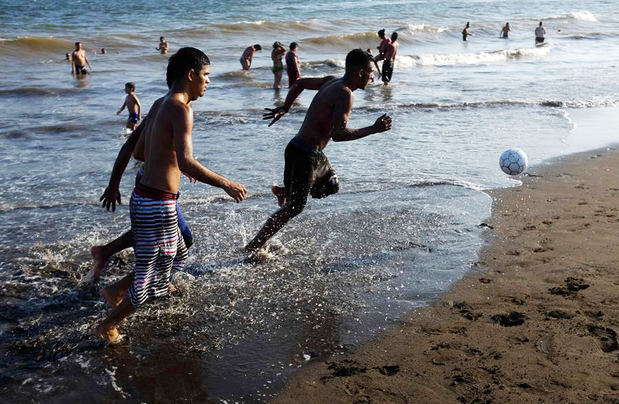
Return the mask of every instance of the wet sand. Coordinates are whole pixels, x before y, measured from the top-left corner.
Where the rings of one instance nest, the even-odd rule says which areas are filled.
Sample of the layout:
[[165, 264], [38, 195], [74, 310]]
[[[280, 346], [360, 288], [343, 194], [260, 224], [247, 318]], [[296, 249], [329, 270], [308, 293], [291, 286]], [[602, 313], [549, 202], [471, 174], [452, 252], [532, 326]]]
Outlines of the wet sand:
[[619, 152], [611, 148], [570, 156], [533, 169], [520, 187], [492, 191], [493, 213], [487, 224], [486, 238], [488, 242], [471, 274], [459, 282], [431, 306], [409, 313], [399, 324], [353, 352], [308, 365], [289, 381], [274, 402], [431, 402], [619, 402], [619, 349], [617, 341], [619, 324]]

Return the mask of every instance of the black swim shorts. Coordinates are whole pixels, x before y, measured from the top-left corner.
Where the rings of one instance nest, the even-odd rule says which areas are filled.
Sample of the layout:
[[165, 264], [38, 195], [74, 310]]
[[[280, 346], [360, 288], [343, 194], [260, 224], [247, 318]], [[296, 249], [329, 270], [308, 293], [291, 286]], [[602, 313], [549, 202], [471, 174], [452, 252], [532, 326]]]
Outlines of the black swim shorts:
[[386, 60], [383, 62], [382, 71], [382, 82], [387, 83], [391, 81], [391, 79], [393, 72], [393, 62], [390, 60]]
[[287, 204], [292, 204], [294, 207], [302, 209], [306, 204], [308, 195], [311, 194], [313, 198], [324, 198], [339, 191], [339, 182], [336, 174], [324, 153], [317, 149], [309, 146], [296, 137], [290, 141], [285, 150], [285, 159], [284, 182], [286, 193]]

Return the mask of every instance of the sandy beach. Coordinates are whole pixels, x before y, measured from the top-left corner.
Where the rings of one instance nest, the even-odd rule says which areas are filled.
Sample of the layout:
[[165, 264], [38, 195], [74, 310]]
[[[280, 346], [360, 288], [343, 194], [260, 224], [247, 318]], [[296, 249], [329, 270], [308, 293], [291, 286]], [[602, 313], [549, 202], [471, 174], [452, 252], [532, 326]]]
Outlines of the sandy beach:
[[275, 402], [457, 402], [619, 402], [619, 349], [617, 339], [619, 328], [619, 276], [616, 247], [619, 243], [619, 153], [613, 147], [566, 157], [532, 169], [520, 187], [492, 191], [493, 203], [492, 217], [484, 225], [487, 242], [473, 271], [431, 306], [410, 313], [396, 326], [353, 352], [310, 364], [289, 381]]

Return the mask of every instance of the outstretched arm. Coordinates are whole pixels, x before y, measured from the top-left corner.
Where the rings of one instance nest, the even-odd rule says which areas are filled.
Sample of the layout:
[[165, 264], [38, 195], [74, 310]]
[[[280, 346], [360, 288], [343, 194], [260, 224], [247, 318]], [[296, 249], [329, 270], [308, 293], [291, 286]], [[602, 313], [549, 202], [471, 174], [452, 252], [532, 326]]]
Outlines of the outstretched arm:
[[287, 113], [294, 102], [305, 89], [318, 90], [326, 83], [334, 79], [334, 76], [328, 76], [321, 78], [303, 78], [296, 81], [290, 89], [287, 95], [284, 105], [276, 108], [265, 108], [266, 112], [262, 115], [264, 120], [272, 119], [268, 126], [272, 125], [276, 122], [286, 113]]
[[131, 155], [143, 131], [144, 125], [144, 120], [132, 133], [121, 148], [115, 161], [108, 185], [100, 199], [104, 208], [109, 211], [110, 209], [115, 212], [116, 203], [121, 204], [121, 198], [119, 190], [119, 185], [123, 174], [131, 157]]
[[193, 115], [188, 107], [183, 108], [179, 107], [173, 114], [172, 121], [172, 128], [178, 164], [180, 171], [192, 178], [196, 180], [222, 189], [237, 202], [241, 202], [245, 197], [247, 192], [245, 186], [239, 183], [233, 182], [202, 165], [198, 160], [193, 157], [193, 144], [192, 139], [193, 119]]
[[389, 130], [391, 127], [392, 118], [385, 114], [378, 118], [373, 125], [359, 129], [350, 128], [347, 126], [352, 106], [352, 93], [342, 94], [342, 99], [337, 102], [332, 114], [332, 122], [331, 137], [335, 142], [344, 141], [349, 141], [359, 139], [375, 133], [383, 132]]

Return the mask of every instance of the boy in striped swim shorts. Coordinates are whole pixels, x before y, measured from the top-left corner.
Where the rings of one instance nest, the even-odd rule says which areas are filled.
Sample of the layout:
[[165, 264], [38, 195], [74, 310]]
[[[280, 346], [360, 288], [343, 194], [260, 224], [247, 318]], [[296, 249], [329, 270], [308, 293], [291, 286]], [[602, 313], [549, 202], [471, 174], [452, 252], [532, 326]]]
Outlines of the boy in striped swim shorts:
[[182, 48], [169, 59], [166, 76], [169, 92], [155, 103], [149, 113], [149, 122], [143, 134], [145, 162], [143, 175], [133, 192], [130, 204], [130, 211], [136, 261], [134, 275], [127, 277], [103, 289], [108, 296], [124, 296], [106, 318], [93, 329], [94, 335], [110, 343], [119, 342], [118, 324], [149, 299], [167, 295], [171, 269], [181, 270], [187, 256], [185, 244], [179, 230], [176, 206], [181, 172], [201, 182], [221, 188], [238, 203], [246, 197], [246, 189], [242, 184], [234, 182], [208, 169], [193, 157], [193, 143], [192, 139], [193, 119], [192, 102], [203, 96], [209, 81], [210, 62], [207, 56], [197, 48]]

